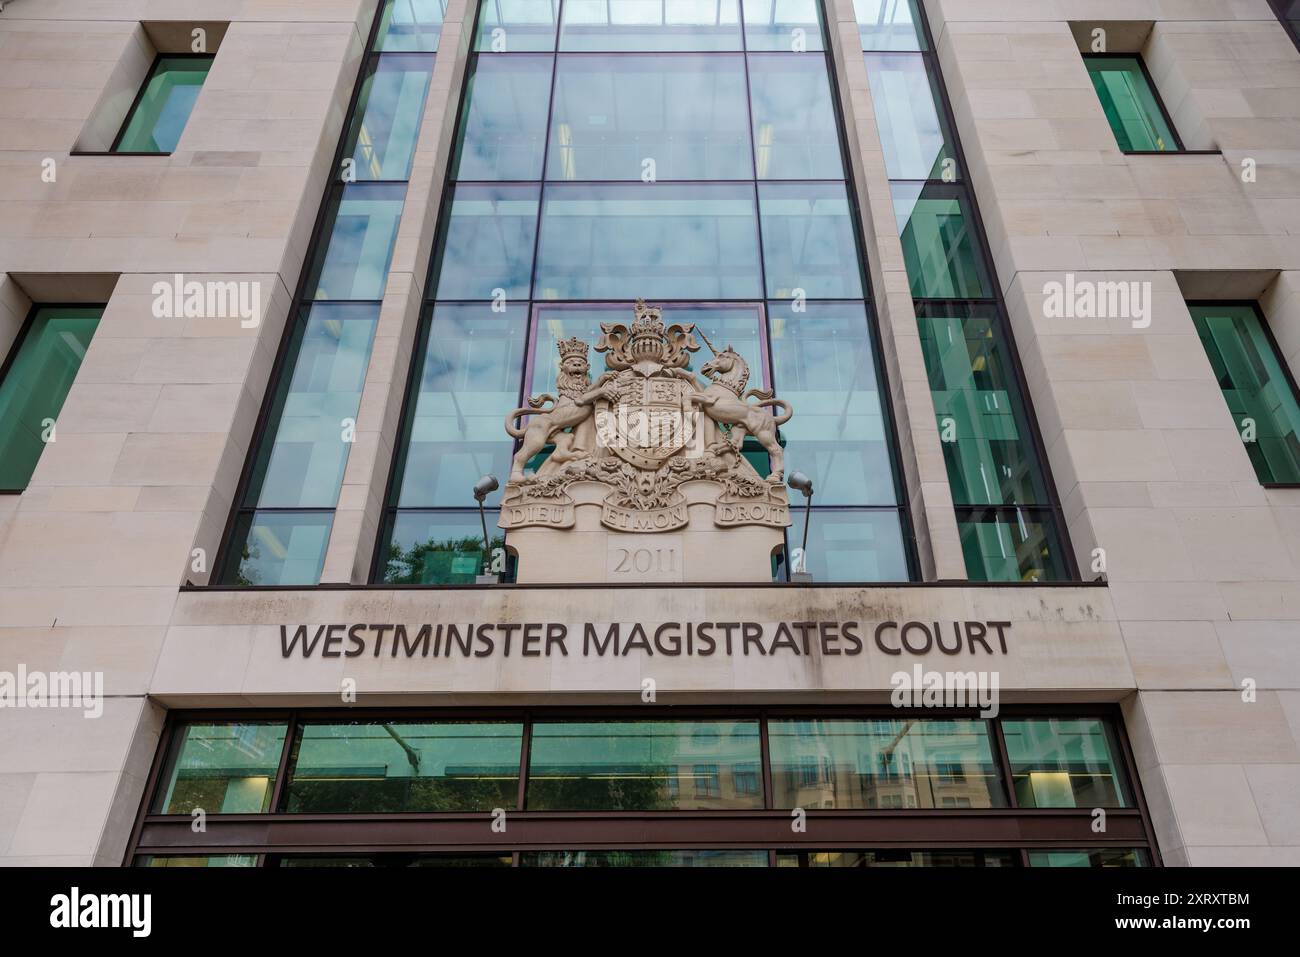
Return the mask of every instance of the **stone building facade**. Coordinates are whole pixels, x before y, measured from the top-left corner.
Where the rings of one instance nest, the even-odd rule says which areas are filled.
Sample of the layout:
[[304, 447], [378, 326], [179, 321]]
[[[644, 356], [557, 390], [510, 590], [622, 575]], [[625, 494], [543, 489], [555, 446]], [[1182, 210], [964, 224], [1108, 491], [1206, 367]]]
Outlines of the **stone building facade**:
[[[798, 851], [887, 848], [1007, 850], [1021, 864], [1036, 850], [1135, 847], [1162, 865], [1300, 865], [1300, 486], [1261, 481], [1187, 303], [1256, 302], [1283, 365], [1300, 371], [1300, 51], [1266, 0], [924, 0], [927, 38], [960, 182], [979, 210], [966, 216], [1019, 379], [1062, 541], [1058, 580], [979, 581], [945, 455], [945, 411], [937, 406], [901, 224], [898, 186], [861, 15], [873, 0], [817, 3], [843, 153], [851, 222], [862, 265], [907, 566], [879, 582], [815, 568], [812, 583], [624, 580], [592, 587], [460, 582], [411, 586], [384, 580], [376, 553], [391, 545], [395, 479], [407, 440], [434, 262], [448, 229], [469, 70], [492, 51], [491, 3], [445, 0], [430, 35], [395, 47], [397, 57], [432, 53], [413, 149], [404, 184], [387, 260], [316, 582], [298, 585], [223, 580], [277, 392], [292, 358], [293, 328], [313, 289], [305, 275], [329, 233], [330, 199], [353, 186], [337, 169], [361, 82], [389, 23], [375, 0], [10, 0], [0, 17], [0, 354], [16, 351], [39, 306], [98, 304], [104, 309], [28, 483], [0, 497], [0, 671], [103, 673], [102, 716], [74, 708], [7, 707], [0, 711], [0, 863], [120, 866], [140, 856], [272, 856], [290, 844], [326, 855], [375, 854], [383, 841], [364, 828], [275, 835], [258, 818], [291, 818], [285, 756], [271, 761], [267, 808], [212, 822], [205, 837], [159, 803], [183, 722], [297, 721], [349, 711], [389, 723], [479, 715], [527, 724], [534, 746], [545, 721], [686, 717], [764, 722], [759, 817], [711, 822], [705, 810], [656, 811], [654, 848]], [[791, 834], [772, 757], [779, 718], [888, 720], [893, 674], [913, 667], [998, 672], [1005, 790], [1002, 818], [966, 814], [959, 800], [904, 826], [867, 800], [809, 814], [811, 835]], [[1113, 726], [1113, 759], [1134, 786], [1098, 833], [1090, 803], [1054, 817], [1031, 812], [1007, 738], [1020, 718], [1099, 716]], [[614, 824], [554, 820], [522, 793], [514, 825], [493, 831], [488, 806], [443, 809], [393, 844], [426, 853], [522, 854], [569, 851], [585, 826], [589, 851], [634, 845]], [[740, 645], [732, 655], [583, 654], [587, 628], [757, 622], [769, 643], [778, 623], [857, 623], [861, 654], [838, 654], [818, 639], [790, 654]], [[153, 155], [116, 149], [113, 140], [158, 57], [193, 50], [196, 28], [213, 60], [174, 148]], [[1084, 62], [1100, 29], [1107, 53], [1140, 55], [1182, 149], [1122, 151]], [[410, 655], [374, 641], [376, 623], [563, 623], [567, 653]], [[257, 284], [260, 316], [159, 316], [157, 288], [183, 282]], [[1059, 316], [1046, 300], [1066, 284], [1135, 283], [1150, 296], [1146, 315]], [[770, 324], [780, 297], [770, 282], [757, 295], [680, 297], [655, 288], [558, 299], [762, 299]], [[364, 654], [323, 655], [354, 624], [366, 624]], [[300, 626], [324, 641], [310, 657], [285, 647]], [[1006, 645], [970, 641], [969, 624], [1005, 628]], [[480, 520], [468, 486], [456, 514], [475, 537]], [[697, 794], [709, 791], [714, 759], [693, 762]], [[792, 492], [793, 536], [803, 531], [801, 500]], [[936, 640], [956, 627], [960, 654]], [[786, 468], [804, 463], [792, 439]], [[904, 647], [895, 627], [917, 622]]]

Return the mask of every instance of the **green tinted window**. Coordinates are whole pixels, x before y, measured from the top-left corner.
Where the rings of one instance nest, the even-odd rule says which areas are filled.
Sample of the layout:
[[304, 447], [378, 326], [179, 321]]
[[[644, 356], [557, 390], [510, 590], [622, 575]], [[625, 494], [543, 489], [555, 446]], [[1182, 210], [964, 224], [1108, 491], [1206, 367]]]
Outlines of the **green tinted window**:
[[114, 152], [168, 153], [174, 150], [213, 62], [213, 57], [164, 57], [157, 60], [147, 80], [142, 94], [132, 110], [114, 148]]
[[0, 385], [0, 489], [25, 489], [46, 444], [55, 434], [52, 429], [80, 367], [103, 312], [99, 305], [62, 308], [39, 308], [32, 317], [21, 338], [14, 346], [13, 360]]
[[371, 721], [323, 724], [307, 723], [299, 729], [294, 747], [285, 808], [291, 812], [342, 813], [423, 812], [468, 810], [483, 811], [516, 805], [523, 725], [516, 723], [423, 722], [409, 723]]
[[532, 731], [527, 802], [528, 810], [643, 810], [760, 808], [764, 805], [761, 786], [759, 725], [755, 719], [720, 721], [662, 721], [538, 722]]
[[1075, 719], [1037, 718], [1024, 720], [1004, 720], [1002, 726], [1019, 807], [1131, 807], [1130, 793], [1112, 731], [1106, 722], [1098, 718]]
[[155, 798], [154, 813], [189, 815], [193, 810], [200, 809], [209, 814], [233, 813], [261, 813], [269, 810], [275, 776], [280, 762], [286, 730], [285, 723], [252, 722], [188, 723], [177, 732], [163, 781], [167, 782]]
[[916, 298], [987, 298], [994, 294], [986, 277], [980, 245], [963, 191], [958, 187], [941, 184], [895, 183], [892, 187], [893, 199], [912, 295]]
[[[506, 563], [504, 555], [504, 533], [497, 528], [499, 510], [486, 510], [486, 521], [492, 547], [490, 555], [484, 555], [482, 524], [478, 510], [434, 511], [401, 509], [389, 521], [386, 551], [381, 558], [380, 571], [383, 582], [402, 584], [472, 584], [484, 570], [485, 561], [489, 567]], [[462, 497], [472, 503], [469, 487], [463, 488]], [[511, 576], [507, 565], [506, 580]]]
[[1147, 853], [1140, 849], [1097, 848], [1074, 850], [1032, 850], [1028, 852], [1029, 867], [1115, 867], [1130, 868], [1147, 866]]
[[135, 858], [135, 866], [155, 868], [166, 867], [188, 867], [192, 868], [219, 867], [255, 867], [257, 863], [257, 855], [243, 855], [226, 854], [222, 855], [193, 856], [171, 855], [159, 856], [145, 855]]
[[998, 327], [997, 311], [993, 306], [931, 303], [917, 305], [920, 337], [953, 498], [955, 505], [999, 505], [1048, 504], [1050, 500], [1030, 435], [1024, 403]]
[[987, 723], [976, 720], [831, 720], [772, 720], [768, 725], [775, 807], [783, 808], [850, 808], [887, 809], [958, 807], [985, 808], [1006, 806]]
[[1295, 389], [1257, 311], [1250, 305], [1201, 304], [1188, 306], [1217, 380], [1260, 482], [1267, 484], [1300, 484], [1300, 402]]
[[1086, 65], [1108, 121], [1123, 152], [1180, 150], [1181, 146], [1167, 121], [1138, 57], [1084, 57]]
[[970, 509], [958, 506], [957, 522], [968, 575], [971, 581], [1010, 581], [1033, 582], [1063, 581], [1069, 577], [1063, 548], [1057, 530], [1057, 517], [1051, 510], [1043, 508]]

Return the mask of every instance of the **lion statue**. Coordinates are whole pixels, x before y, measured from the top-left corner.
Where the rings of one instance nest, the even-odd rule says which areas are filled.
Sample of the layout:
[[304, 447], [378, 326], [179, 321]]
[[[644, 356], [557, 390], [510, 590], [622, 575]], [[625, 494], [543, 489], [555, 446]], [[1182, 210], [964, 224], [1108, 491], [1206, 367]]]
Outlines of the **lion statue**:
[[[530, 460], [548, 444], [554, 443], [555, 448], [547, 464], [557, 466], [589, 454], [593, 449], [595, 435], [593, 422], [594, 404], [600, 398], [615, 399], [608, 382], [615, 376], [606, 372], [592, 388], [586, 344], [576, 338], [559, 342], [560, 361], [557, 383], [558, 398], [548, 393], [530, 399], [527, 407], [515, 409], [505, 417], [505, 430], [514, 438], [521, 440], [520, 448], [513, 457], [509, 482], [525, 481], [524, 468]], [[524, 427], [516, 424], [519, 419], [528, 416], [532, 418]]]

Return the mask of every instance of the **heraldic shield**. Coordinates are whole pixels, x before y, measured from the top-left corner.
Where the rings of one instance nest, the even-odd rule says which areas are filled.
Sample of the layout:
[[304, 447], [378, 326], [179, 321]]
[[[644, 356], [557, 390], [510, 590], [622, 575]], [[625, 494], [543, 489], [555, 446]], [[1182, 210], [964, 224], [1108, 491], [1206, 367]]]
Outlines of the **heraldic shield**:
[[685, 448], [692, 438], [696, 424], [697, 410], [689, 397], [695, 390], [689, 381], [676, 377], [645, 377], [635, 370], [625, 370], [613, 381], [614, 401], [603, 398], [597, 401], [597, 429], [601, 444], [627, 463], [639, 469], [656, 471]]

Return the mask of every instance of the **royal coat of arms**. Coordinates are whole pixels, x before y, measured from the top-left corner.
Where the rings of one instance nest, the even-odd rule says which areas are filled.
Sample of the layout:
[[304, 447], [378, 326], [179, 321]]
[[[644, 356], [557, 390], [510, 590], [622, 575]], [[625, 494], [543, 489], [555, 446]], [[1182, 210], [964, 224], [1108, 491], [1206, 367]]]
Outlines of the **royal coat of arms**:
[[[750, 371], [744, 359], [730, 345], [718, 352], [694, 323], [664, 325], [661, 310], [637, 300], [632, 325], [604, 323], [595, 351], [604, 355], [606, 370], [592, 383], [587, 344], [575, 338], [559, 342], [558, 396], [546, 394], [529, 399], [528, 406], [512, 411], [506, 419], [506, 431], [520, 442], [506, 487], [499, 524], [504, 529], [536, 526], [567, 529], [575, 524], [573, 490], [582, 482], [605, 487], [600, 503], [600, 525], [622, 532], [667, 532], [688, 526], [691, 504], [712, 503], [715, 526], [761, 525], [778, 528], [790, 525], [788, 501], [783, 483], [784, 461], [776, 430], [792, 416], [791, 407], [768, 391], [747, 388]], [[770, 472], [761, 476], [740, 452], [749, 435], [768, 453]], [[715, 355], [699, 370], [708, 383], [701, 383], [686, 367], [700, 347], [697, 334]], [[527, 472], [527, 464], [550, 445], [552, 452], [535, 472]]]

